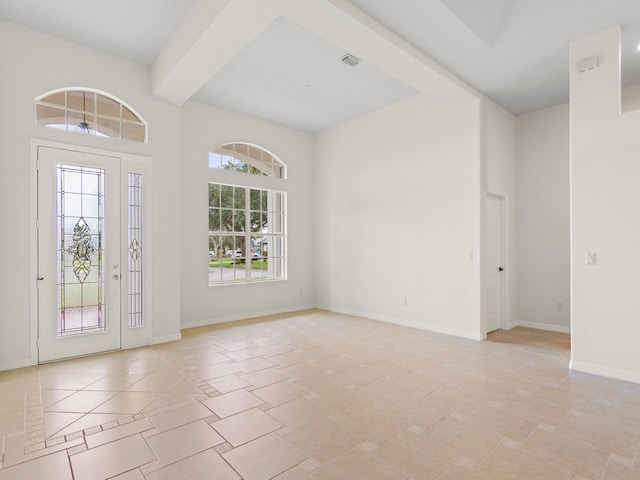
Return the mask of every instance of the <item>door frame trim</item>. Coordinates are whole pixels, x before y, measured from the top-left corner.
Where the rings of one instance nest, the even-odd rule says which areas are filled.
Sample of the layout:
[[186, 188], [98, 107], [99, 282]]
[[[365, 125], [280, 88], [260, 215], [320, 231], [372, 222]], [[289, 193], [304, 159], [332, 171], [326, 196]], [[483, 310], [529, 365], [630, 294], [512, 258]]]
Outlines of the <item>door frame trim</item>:
[[152, 249], [151, 232], [152, 204], [151, 199], [152, 183], [151, 157], [135, 153], [129, 153], [124, 151], [110, 150], [31, 137], [30, 142], [30, 242], [30, 299], [29, 314], [30, 336], [30, 357], [31, 365], [39, 365], [38, 342], [39, 333], [38, 314], [38, 289], [37, 285], [38, 265], [38, 204], [37, 200], [38, 190], [38, 176], [37, 163], [39, 147], [46, 147], [104, 156], [110, 156], [119, 158], [124, 169], [121, 172], [130, 170], [122, 164], [126, 162], [133, 163], [144, 161], [147, 166], [145, 173], [145, 179], [144, 201], [146, 201], [144, 227], [147, 232], [144, 242], [147, 259], [144, 276], [146, 294], [144, 298], [145, 316], [145, 327], [146, 333], [143, 338], [136, 338], [128, 342], [124, 339], [125, 318], [121, 318], [121, 350], [153, 344], [152, 312], [151, 308], [152, 290]]
[[510, 303], [509, 298], [509, 280], [511, 273], [508, 259], [509, 251], [509, 197], [507, 193], [494, 190], [487, 190], [483, 196], [482, 209], [482, 236], [483, 260], [481, 266], [482, 290], [482, 334], [485, 339], [487, 335], [486, 313], [485, 312], [486, 304], [484, 292], [485, 292], [485, 278], [486, 268], [484, 258], [487, 244], [486, 227], [486, 201], [489, 196], [500, 200], [502, 206], [501, 211], [501, 223], [502, 227], [501, 238], [501, 254], [504, 272], [500, 279], [500, 284], [502, 292], [501, 306], [501, 329], [508, 329], [512, 328], [509, 312]]

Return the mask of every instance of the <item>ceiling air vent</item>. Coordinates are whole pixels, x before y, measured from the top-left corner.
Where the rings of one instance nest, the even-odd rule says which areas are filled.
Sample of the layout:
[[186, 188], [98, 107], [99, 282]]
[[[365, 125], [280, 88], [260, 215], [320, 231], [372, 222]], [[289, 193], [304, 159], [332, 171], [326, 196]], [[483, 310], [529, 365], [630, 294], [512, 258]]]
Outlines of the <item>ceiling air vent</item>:
[[340, 60], [347, 65], [353, 67], [357, 65], [361, 62], [361, 60], [354, 56], [350, 54], [345, 54]]

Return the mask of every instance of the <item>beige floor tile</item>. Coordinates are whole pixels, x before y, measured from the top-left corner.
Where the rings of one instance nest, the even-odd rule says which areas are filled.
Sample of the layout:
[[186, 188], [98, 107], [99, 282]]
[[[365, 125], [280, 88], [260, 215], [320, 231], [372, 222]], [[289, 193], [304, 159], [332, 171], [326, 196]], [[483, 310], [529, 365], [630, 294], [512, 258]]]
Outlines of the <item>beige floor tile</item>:
[[559, 425], [566, 417], [570, 413], [570, 408], [545, 401], [521, 395], [515, 395], [501, 405], [501, 409], [515, 416], [522, 418], [526, 418], [535, 423], [543, 423], [555, 426]]
[[207, 366], [223, 363], [232, 360], [223, 354], [218, 352], [212, 351], [202, 351], [197, 354], [188, 358], [198, 365]]
[[218, 480], [240, 480], [240, 476], [213, 450], [209, 449], [180, 461], [157, 470], [147, 475], [146, 480], [209, 480], [213, 479]]
[[93, 413], [136, 414], [141, 412], [155, 400], [161, 398], [161, 394], [157, 393], [144, 392], [126, 391], [117, 394], [93, 410]]
[[201, 420], [152, 436], [146, 438], [147, 442], [154, 452], [158, 460], [165, 466], [211, 448], [217, 445], [224, 443], [224, 439], [208, 424]]
[[256, 407], [264, 403], [262, 400], [248, 392], [244, 390], [238, 390], [233, 392], [208, 399], [203, 402], [205, 405], [217, 415], [222, 418]]
[[212, 423], [211, 426], [227, 440], [231, 445], [235, 447], [248, 442], [282, 427], [282, 425], [270, 416], [258, 409], [254, 408], [223, 419], [217, 422]]
[[638, 480], [640, 476], [639, 472], [630, 468], [622, 466], [612, 462], [609, 462], [605, 468], [601, 480]]
[[250, 359], [236, 362], [230, 364], [245, 374], [268, 368], [275, 366], [275, 364], [265, 359], [261, 358], [254, 358]]
[[[63, 429], [56, 432], [55, 436], [59, 436], [66, 435], [85, 430], [101, 425], [116, 421], [128, 415], [118, 414], [98, 414], [90, 413], [80, 417], [79, 419], [68, 425]], [[48, 414], [45, 412], [45, 419]]]
[[74, 480], [102, 480], [128, 471], [155, 460], [154, 454], [140, 435], [136, 435], [70, 456], [74, 476]]
[[46, 408], [46, 411], [55, 412], [65, 412], [88, 413], [118, 393], [117, 392], [99, 391], [78, 391]]
[[297, 466], [288, 470], [280, 475], [276, 476], [273, 480], [318, 480], [299, 466]]
[[275, 367], [270, 369], [261, 370], [241, 376], [242, 380], [255, 387], [258, 388], [264, 387], [291, 378], [282, 372], [281, 372], [279, 368]]
[[[463, 467], [457, 465], [453, 465], [440, 476], [439, 476], [437, 480], [483, 480], [479, 474], [473, 470]], [[519, 477], [523, 479], [525, 477]]]
[[[90, 452], [103, 452], [133, 438], [151, 437], [149, 419], [163, 435], [196, 424], [220, 439], [195, 447], [179, 435], [171, 442], [183, 468], [201, 455], [224, 455], [257, 478], [281, 475], [281, 480], [317, 478], [315, 472], [332, 464], [337, 478], [349, 471], [349, 457], [373, 456], [415, 480], [440, 475], [439, 480], [522, 478], [593, 480], [601, 466], [604, 480], [640, 473], [640, 385], [571, 371], [567, 368], [570, 357], [569, 335], [520, 328], [492, 333], [484, 343], [343, 315], [314, 310], [190, 330], [181, 341], [0, 373], [0, 446], [4, 442], [4, 469], [0, 469], [1, 480], [19, 464], [25, 468], [59, 452], [78, 459]], [[121, 465], [121, 480], [137, 480], [166, 466], [154, 459], [142, 465]], [[282, 452], [274, 464], [256, 454], [263, 445]], [[300, 446], [333, 460], [323, 466], [311, 451], [307, 456]], [[214, 390], [206, 381], [216, 384], [228, 393], [209, 399]], [[90, 411], [104, 392], [119, 392]], [[208, 424], [216, 423], [236, 446], [228, 442]], [[338, 428], [341, 439], [330, 445]], [[84, 434], [91, 449], [85, 451]]]
[[349, 428], [360, 434], [367, 440], [377, 445], [381, 445], [386, 441], [399, 434], [414, 424], [405, 418], [397, 417], [396, 412], [390, 411], [386, 406], [382, 407], [371, 407], [359, 413], [347, 418], [344, 422], [341, 422], [341, 426]]
[[288, 470], [306, 460], [307, 456], [297, 448], [284, 440], [275, 433], [271, 433], [223, 454], [224, 459], [241, 475], [244, 480], [265, 480], [270, 479]]
[[149, 418], [160, 432], [163, 432], [182, 425], [210, 416], [213, 413], [200, 402], [195, 402], [177, 408], [173, 408], [149, 417]]
[[273, 406], [277, 406], [308, 394], [309, 392], [293, 384], [286, 381], [283, 381], [269, 386], [253, 390], [252, 394], [260, 398], [265, 402]]
[[506, 411], [499, 406], [495, 406], [485, 405], [477, 410], [465, 419], [465, 423], [468, 427], [477, 431], [484, 430], [490, 431], [507, 437], [517, 442], [521, 442], [525, 440], [533, 430], [537, 427], [538, 423], [530, 418], [512, 414]]
[[459, 456], [455, 451], [440, 440], [426, 433], [416, 434], [406, 431], [370, 453], [408, 475], [414, 478], [428, 480], [436, 478], [444, 472], [456, 461]]
[[[56, 436], [63, 434], [61, 433], [57, 433], [71, 425], [75, 422], [82, 418], [85, 414], [79, 413], [49, 412], [45, 412], [43, 417], [44, 419], [44, 426], [45, 438], [50, 438]], [[83, 429], [73, 431], [78, 431]]]
[[196, 369], [194, 372], [196, 375], [204, 380], [208, 380], [231, 374], [241, 373], [240, 371], [234, 367], [226, 363], [217, 363], [219, 364], [209, 365]]
[[206, 382], [218, 391], [223, 394], [249, 386], [250, 384], [237, 376], [232, 374], [233, 375], [228, 375], [209, 380]]
[[25, 427], [25, 416], [22, 411], [18, 410], [5, 414], [0, 414], [0, 435], [16, 432], [23, 431]]
[[632, 413], [640, 412], [640, 393], [636, 392], [634, 393], [622, 391], [616, 400], [615, 405], [616, 407], [628, 410]]
[[126, 424], [96, 433], [85, 437], [85, 441], [89, 449], [133, 435], [144, 432], [148, 430], [153, 430], [154, 426], [149, 419], [144, 418], [140, 420], [131, 422]]
[[604, 451], [611, 452], [630, 459], [634, 457], [637, 448], [640, 442], [640, 431], [636, 433], [631, 433], [617, 429], [608, 424], [594, 424], [585, 418], [569, 415], [563, 423], [553, 431], [559, 435]]
[[287, 353], [285, 354], [277, 355], [269, 357], [269, 361], [275, 363], [279, 368], [283, 368], [298, 364], [304, 363], [309, 358], [299, 353]]
[[448, 386], [444, 386], [435, 390], [424, 397], [424, 402], [430, 405], [438, 408], [446, 415], [452, 412], [458, 412], [463, 415], [468, 415], [484, 404], [486, 400], [474, 397], [466, 397], [462, 396], [457, 388]]
[[140, 380], [130, 385], [126, 390], [132, 392], [169, 392], [174, 385], [183, 377], [177, 373], [173, 374], [156, 373], [145, 376]]
[[135, 469], [112, 478], [112, 479], [109, 480], [145, 480], [145, 478], [143, 474], [140, 470], [141, 469]]
[[322, 419], [291, 433], [285, 437], [286, 440], [298, 446], [310, 456], [322, 464], [326, 463], [349, 450], [365, 440], [363, 435], [349, 430], [328, 419]]
[[77, 446], [84, 443], [83, 438], [78, 438], [26, 453], [25, 452], [25, 434], [13, 436], [6, 436], [4, 443], [4, 466], [5, 468], [22, 463], [27, 462], [70, 448]]
[[571, 392], [554, 387], [546, 385], [535, 393], [534, 398], [557, 404], [582, 412], [588, 412], [595, 403], [595, 397], [586, 395], [579, 393]]
[[601, 403], [596, 403], [586, 416], [587, 420], [597, 425], [607, 425], [616, 429], [633, 434], [640, 434], [640, 411], [629, 411], [628, 409], [609, 406]]
[[118, 375], [108, 375], [93, 383], [84, 388], [83, 390], [95, 390], [119, 392], [124, 390], [131, 385], [142, 379], [145, 375], [137, 374], [122, 374]]
[[578, 372], [572, 372], [563, 382], [558, 385], [558, 388], [569, 391], [593, 397], [598, 401], [611, 403], [615, 401], [622, 389], [622, 384], [605, 382], [601, 379], [591, 375]]
[[451, 409], [436, 406], [428, 402], [426, 397], [409, 396], [384, 407], [397, 418], [399, 423], [410, 426], [416, 425], [426, 429], [440, 421], [450, 413]]
[[503, 480], [526, 479], [555, 480], [569, 480], [574, 478], [574, 472], [568, 469], [548, 464], [543, 461], [537, 459], [503, 446], [499, 446], [494, 450], [477, 466], [477, 472], [484, 480]]
[[4, 469], [0, 470], [0, 480], [32, 480], [36, 479], [59, 480], [73, 480], [66, 451], [61, 451], [34, 460], [29, 462], [23, 463]]
[[149, 412], [150, 415], [155, 414], [157, 410], [164, 410], [168, 408], [172, 408], [176, 405], [190, 403], [196, 401], [202, 401], [209, 398], [208, 394], [198, 393], [169, 392], [162, 394], [155, 393], [155, 399], [145, 407], [143, 408], [142, 412], [145, 413]]
[[42, 372], [41, 375], [41, 388], [45, 389], [64, 390], [80, 390], [94, 383], [104, 377], [106, 375], [100, 374], [63, 373], [56, 373], [50, 374]]
[[476, 462], [479, 462], [496, 447], [503, 437], [489, 429], [483, 428], [474, 428], [470, 426], [464, 421], [457, 420], [456, 418], [449, 416], [436, 424], [426, 431], [434, 437], [441, 439], [445, 442], [459, 454]]
[[75, 393], [75, 390], [48, 390], [44, 389], [41, 393], [41, 403], [42, 407], [46, 410], [50, 406]]
[[201, 389], [192, 381], [186, 378], [183, 378], [180, 380], [171, 387], [170, 392], [175, 393], [189, 393], [196, 394], [203, 393]]
[[521, 452], [539, 459], [584, 475], [591, 478], [600, 478], [609, 457], [609, 453], [542, 430], [536, 430], [524, 443], [521, 448]]
[[[296, 366], [297, 372], [289, 368], [284, 368], [287, 371], [292, 373], [290, 374], [300, 379], [294, 383], [300, 387], [319, 395], [325, 395], [339, 390], [340, 391], [349, 385], [348, 381], [342, 379], [332, 374], [327, 374], [323, 372], [317, 373], [317, 367], [308, 364]], [[306, 374], [306, 369], [311, 369], [310, 374]]]
[[485, 376], [483, 375], [475, 378], [465, 383], [458, 388], [460, 395], [464, 397], [473, 397], [477, 399], [483, 399], [486, 401], [504, 402], [510, 398], [516, 393], [516, 389], [501, 383], [492, 381], [490, 376]]
[[313, 471], [313, 476], [320, 480], [351, 480], [356, 478], [360, 478], [370, 480], [403, 480], [408, 478], [407, 474], [399, 471], [388, 464], [358, 449], [353, 449], [324, 466], [318, 469]]
[[273, 408], [265, 412], [291, 430], [296, 430], [310, 424], [322, 418], [329, 416], [332, 412], [314, 401], [303, 398], [296, 399]]

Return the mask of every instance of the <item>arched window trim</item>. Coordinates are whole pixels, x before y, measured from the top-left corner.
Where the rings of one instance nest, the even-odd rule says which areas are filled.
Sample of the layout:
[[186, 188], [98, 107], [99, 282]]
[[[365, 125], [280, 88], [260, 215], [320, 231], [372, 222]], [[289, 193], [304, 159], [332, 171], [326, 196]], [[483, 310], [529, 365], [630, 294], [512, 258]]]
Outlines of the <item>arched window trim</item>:
[[[220, 144], [214, 148], [210, 149], [209, 152], [211, 154], [227, 146], [234, 145], [243, 145], [268, 154], [276, 165], [280, 167], [282, 172], [281, 175], [275, 175], [265, 172], [264, 165], [261, 161], [252, 157], [246, 153], [229, 150], [229, 152], [233, 152], [233, 157], [252, 166], [263, 173], [266, 176], [277, 178], [286, 179], [287, 177], [287, 166], [279, 157], [269, 150], [259, 145], [249, 142], [235, 141], [231, 141]], [[218, 167], [210, 164], [209, 168], [223, 169], [222, 166]], [[247, 172], [237, 172], [240, 173], [249, 173]]]
[[[97, 89], [89, 87], [65, 87], [52, 90], [41, 95], [35, 98], [34, 105], [36, 112], [36, 123], [39, 123], [37, 107], [39, 105], [49, 106], [60, 109], [64, 108], [65, 117], [69, 111], [77, 112], [80, 110], [74, 109], [70, 109], [66, 101], [63, 108], [59, 105], [45, 102], [44, 100], [49, 97], [56, 94], [63, 93], [67, 96], [69, 92], [82, 92], [100, 95], [109, 99], [117, 103], [121, 106], [129, 110], [136, 118], [137, 122], [144, 127], [144, 137], [143, 141], [138, 143], [148, 143], [148, 123], [137, 110], [128, 103], [117, 97], [107, 92]], [[106, 137], [113, 138], [117, 138], [122, 139], [122, 124], [136, 124], [132, 120], [123, 119], [122, 112], [117, 120], [120, 122], [120, 136]], [[110, 116], [105, 116], [105, 118], [116, 119], [116, 117]]]

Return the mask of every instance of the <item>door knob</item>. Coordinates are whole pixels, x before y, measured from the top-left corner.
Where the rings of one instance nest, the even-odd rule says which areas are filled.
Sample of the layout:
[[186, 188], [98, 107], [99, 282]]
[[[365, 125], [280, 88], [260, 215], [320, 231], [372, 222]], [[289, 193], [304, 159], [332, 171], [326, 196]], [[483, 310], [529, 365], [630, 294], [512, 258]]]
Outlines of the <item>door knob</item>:
[[499, 267], [498, 270], [500, 272], [501, 272], [505, 269], [503, 267]]

